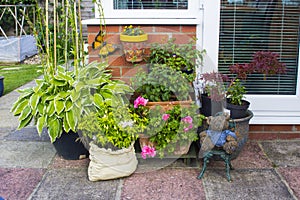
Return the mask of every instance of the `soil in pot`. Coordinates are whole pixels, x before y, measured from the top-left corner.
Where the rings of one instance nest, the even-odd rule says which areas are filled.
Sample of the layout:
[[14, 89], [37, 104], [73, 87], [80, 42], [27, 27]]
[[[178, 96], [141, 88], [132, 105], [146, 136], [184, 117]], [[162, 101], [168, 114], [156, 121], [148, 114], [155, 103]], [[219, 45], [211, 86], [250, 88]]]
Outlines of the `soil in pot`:
[[229, 102], [227, 99], [226, 109], [230, 110], [230, 117], [233, 119], [238, 119], [243, 118], [247, 116], [247, 111], [249, 107], [250, 104], [251, 103], [245, 100], [242, 100], [242, 105], [237, 105], [229, 103]]
[[69, 160], [77, 160], [86, 158], [89, 156], [89, 152], [85, 147], [81, 141], [80, 141], [78, 133], [75, 133], [71, 131], [69, 133], [63, 132], [60, 138], [57, 138], [55, 142], [53, 144], [59, 156], [62, 156], [64, 159]]

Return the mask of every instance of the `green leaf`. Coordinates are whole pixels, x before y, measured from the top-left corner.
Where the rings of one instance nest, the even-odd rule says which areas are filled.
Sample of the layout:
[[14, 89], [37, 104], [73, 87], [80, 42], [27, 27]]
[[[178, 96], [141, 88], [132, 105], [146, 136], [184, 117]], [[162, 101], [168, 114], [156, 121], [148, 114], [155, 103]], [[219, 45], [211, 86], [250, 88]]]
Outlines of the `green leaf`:
[[35, 93], [36, 94], [33, 94], [30, 98], [30, 103], [31, 109], [36, 110], [37, 109], [37, 105], [38, 105], [40, 99], [40, 95], [39, 95]]
[[54, 102], [54, 106], [55, 110], [56, 111], [58, 115], [63, 111], [65, 107], [64, 108], [64, 104], [65, 106], [64, 101], [60, 100], [56, 100], [55, 98]]
[[23, 128], [28, 125], [31, 121], [33, 116], [31, 115], [29, 115], [29, 116], [21, 121], [20, 122], [19, 126], [18, 127], [19, 130]]
[[59, 138], [62, 132], [62, 128], [61, 123], [59, 119], [54, 118], [49, 122], [48, 127], [48, 133], [50, 137], [51, 141], [52, 144], [56, 139], [58, 136]]
[[54, 101], [51, 101], [48, 106], [47, 109], [47, 114], [49, 117], [53, 116], [53, 115], [55, 112]]
[[66, 133], [67, 131], [67, 133], [71, 130], [69, 125], [66, 119], [66, 117], [64, 117], [63, 120], [63, 127], [65, 131]]
[[72, 109], [73, 105], [72, 101], [69, 99], [65, 101], [65, 110], [68, 111]]
[[44, 115], [40, 117], [39, 117], [37, 121], [37, 125], [36, 125], [39, 136], [41, 136], [42, 131], [45, 123], [45, 119], [46, 119]]
[[66, 121], [68, 124], [68, 125], [70, 128], [71, 129], [74, 131], [75, 131], [76, 125], [76, 120], [74, 116], [73, 110], [69, 110], [71, 111], [66, 112]]
[[12, 113], [13, 112], [15, 116], [18, 115], [24, 110], [25, 106], [27, 106], [29, 101], [28, 99], [22, 99], [21, 101], [17, 101], [14, 105], [12, 109]]
[[104, 98], [99, 94], [97, 92], [94, 96], [94, 100], [95, 104], [98, 108], [100, 108], [102, 103], [104, 102]]
[[31, 109], [29, 105], [25, 106], [19, 117], [19, 121], [21, 121], [25, 119], [30, 115], [32, 110]]

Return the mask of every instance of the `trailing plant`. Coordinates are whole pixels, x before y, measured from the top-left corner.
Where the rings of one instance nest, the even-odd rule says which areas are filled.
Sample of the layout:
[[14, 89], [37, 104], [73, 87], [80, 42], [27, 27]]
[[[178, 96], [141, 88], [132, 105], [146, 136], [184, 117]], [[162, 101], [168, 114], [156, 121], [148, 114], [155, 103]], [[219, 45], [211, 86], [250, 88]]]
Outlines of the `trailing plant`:
[[139, 26], [135, 27], [131, 25], [127, 26], [125, 26], [122, 33], [120, 34], [132, 36], [136, 36], [145, 34], [145, 33]]
[[151, 45], [150, 52], [151, 50], [150, 56], [148, 62], [153, 65], [158, 64], [174, 69], [182, 73], [182, 77], [183, 76], [190, 82], [194, 81], [196, 74], [196, 68], [202, 64], [203, 58], [206, 51], [204, 50], [198, 50], [195, 46], [195, 40], [191, 40], [189, 43], [180, 45], [175, 43], [175, 38], [171, 38], [165, 43], [155, 43]]
[[192, 90], [191, 86], [183, 76], [182, 78], [181, 72], [177, 71], [173, 69], [162, 66], [154, 66], [149, 73], [141, 70], [131, 79], [131, 84], [135, 91], [136, 96], [140, 95], [149, 100], [155, 102], [160, 101], [183, 100], [189, 100], [189, 94]]

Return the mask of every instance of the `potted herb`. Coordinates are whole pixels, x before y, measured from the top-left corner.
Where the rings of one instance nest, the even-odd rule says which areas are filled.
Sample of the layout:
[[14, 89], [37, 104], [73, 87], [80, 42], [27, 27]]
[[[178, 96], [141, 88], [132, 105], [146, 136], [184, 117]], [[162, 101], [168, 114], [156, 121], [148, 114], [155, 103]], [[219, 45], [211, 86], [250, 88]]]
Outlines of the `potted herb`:
[[128, 176], [136, 170], [138, 162], [135, 154], [134, 143], [138, 136], [139, 127], [134, 122], [131, 117], [131, 114], [128, 107], [124, 104], [120, 104], [116, 107], [113, 107], [106, 103], [101, 103], [101, 105], [94, 110], [96, 112], [91, 112], [83, 116], [78, 127], [81, 131], [83, 135], [89, 142], [90, 161], [88, 171], [89, 180], [93, 181], [113, 179]]
[[196, 74], [196, 68], [201, 65], [205, 51], [206, 50], [198, 50], [195, 46], [195, 40], [191, 40], [189, 43], [180, 45], [175, 43], [175, 39], [171, 38], [165, 43], [153, 43], [150, 49], [151, 52], [148, 61], [151, 65], [151, 66], [159, 64], [176, 70], [182, 72], [182, 75], [190, 82], [194, 81]]
[[127, 26], [125, 26], [122, 33], [120, 34], [120, 38], [125, 56], [126, 61], [134, 63], [135, 62], [140, 62], [144, 59], [145, 45], [145, 44], [148, 39], [148, 34], [143, 31], [139, 26], [135, 27], [131, 25]]

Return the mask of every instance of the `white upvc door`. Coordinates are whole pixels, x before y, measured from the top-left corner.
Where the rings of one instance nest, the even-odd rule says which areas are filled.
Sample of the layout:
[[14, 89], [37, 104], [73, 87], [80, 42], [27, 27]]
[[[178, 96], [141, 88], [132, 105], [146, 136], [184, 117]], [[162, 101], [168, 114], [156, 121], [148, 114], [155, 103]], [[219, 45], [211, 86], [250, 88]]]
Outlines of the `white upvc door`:
[[[254, 116], [250, 122], [252, 124], [300, 124], [300, 71], [299, 60], [298, 63], [298, 68], [297, 87], [295, 95], [246, 95], [246, 99], [251, 102], [250, 108], [253, 112]], [[204, 25], [203, 42], [203, 46], [207, 51], [208, 55], [204, 63], [203, 72], [212, 71], [218, 71], [218, 46], [219, 42], [220, 10], [220, 0], [203, 0], [204, 10]], [[298, 61], [300, 56], [300, 52], [299, 51]]]

